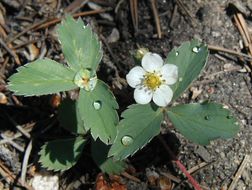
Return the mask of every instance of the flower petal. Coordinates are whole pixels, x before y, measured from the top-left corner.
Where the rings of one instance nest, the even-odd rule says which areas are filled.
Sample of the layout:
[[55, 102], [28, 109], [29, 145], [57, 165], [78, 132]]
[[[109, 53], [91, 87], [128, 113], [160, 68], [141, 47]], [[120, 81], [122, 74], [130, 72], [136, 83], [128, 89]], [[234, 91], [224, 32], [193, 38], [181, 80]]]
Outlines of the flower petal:
[[162, 85], [157, 89], [156, 90], [153, 95], [153, 99], [154, 103], [161, 107], [164, 107], [168, 105], [172, 99], [173, 95], [173, 92], [171, 88], [167, 85]]
[[165, 64], [161, 69], [162, 80], [163, 79], [165, 80], [165, 84], [171, 85], [176, 83], [176, 82], [178, 78], [178, 67], [176, 65], [172, 64]]
[[137, 87], [134, 92], [134, 97], [135, 101], [139, 104], [146, 104], [150, 102], [152, 98], [153, 94], [154, 93], [146, 88], [142, 87]]
[[145, 72], [143, 68], [139, 66], [135, 66], [137, 67], [132, 68], [128, 74], [127, 73], [126, 78], [127, 82], [131, 87], [136, 88], [137, 85], [141, 84], [142, 81], [144, 77]]
[[147, 53], [146, 53], [142, 59], [142, 66], [146, 71], [150, 72], [159, 71], [161, 68], [163, 64], [163, 61], [161, 57], [159, 57], [161, 56], [155, 53], [151, 53], [149, 52]]

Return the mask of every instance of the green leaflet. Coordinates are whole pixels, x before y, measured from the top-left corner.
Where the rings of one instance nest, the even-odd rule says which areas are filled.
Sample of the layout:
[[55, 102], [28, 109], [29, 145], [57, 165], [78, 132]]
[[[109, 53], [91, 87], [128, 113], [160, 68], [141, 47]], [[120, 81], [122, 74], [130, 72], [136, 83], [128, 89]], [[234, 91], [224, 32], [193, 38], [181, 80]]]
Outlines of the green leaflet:
[[63, 171], [68, 169], [75, 165], [79, 158], [86, 142], [86, 140], [81, 137], [75, 137], [77, 138], [55, 140], [48, 142], [42, 146], [40, 153], [40, 158], [39, 162], [41, 163], [43, 167], [47, 168], [50, 170], [59, 171]]
[[34, 95], [42, 95], [56, 93], [63, 91], [73, 90], [71, 89], [77, 88], [73, 81], [75, 73], [67, 67], [66, 67], [61, 64], [49, 59], [45, 59], [41, 60], [37, 60], [20, 67], [17, 70], [18, 72], [14, 74], [9, 78], [8, 89], [12, 91], [17, 95], [33, 96]]
[[96, 70], [100, 62], [102, 57], [102, 53], [101, 44], [98, 40], [98, 38], [96, 34], [92, 32], [91, 26], [85, 26], [81, 18], [76, 21], [70, 16], [66, 16], [66, 18], [58, 28], [59, 40], [61, 44], [63, 53], [70, 67], [77, 72], [82, 69], [88, 68], [92, 70]]
[[77, 107], [79, 111], [81, 117], [84, 123], [86, 130], [91, 130], [92, 135], [95, 140], [99, 137], [105, 144], [110, 144], [114, 139], [116, 135], [116, 130], [117, 132], [116, 126], [118, 122], [118, 117], [116, 109], [118, 109], [118, 105], [115, 98], [105, 83], [99, 80], [98, 81], [95, 88], [91, 91], [86, 91], [80, 88], [80, 93], [79, 98], [77, 101]]
[[230, 110], [224, 109], [222, 105], [213, 103], [208, 103], [198, 104], [195, 103], [191, 104], [181, 105], [173, 107], [168, 110], [168, 115], [170, 119], [179, 132], [185, 136], [185, 137], [194, 142], [203, 145], [208, 145], [209, 141], [213, 140], [217, 138], [230, 138], [234, 136], [238, 132], [239, 128], [238, 124], [235, 118], [231, 115]]
[[58, 115], [60, 123], [65, 129], [75, 134], [86, 134], [83, 121], [81, 119], [79, 112], [77, 108], [76, 101], [71, 100], [69, 99], [65, 99], [60, 105]]
[[174, 92], [173, 99], [174, 100], [179, 97], [181, 93], [188, 88], [188, 87], [194, 79], [198, 76], [205, 65], [208, 55], [208, 50], [206, 45], [202, 43], [201, 43], [197, 40], [191, 40], [193, 41], [183, 43], [179, 48], [175, 48], [169, 53], [165, 62], [166, 63], [170, 64], [174, 64], [178, 66], [178, 82], [171, 86]]
[[125, 162], [121, 161], [117, 161], [113, 160], [113, 157], [108, 158], [108, 153], [110, 146], [103, 143], [98, 139], [96, 141], [92, 141], [92, 146], [91, 148], [92, 152], [92, 156], [94, 160], [97, 165], [101, 169], [103, 173], [114, 174], [118, 174], [124, 171], [126, 164]]
[[155, 136], [159, 134], [160, 130], [160, 125], [163, 118], [163, 114], [161, 109], [159, 109], [153, 105], [149, 104], [145, 105], [136, 104], [128, 107], [128, 109], [122, 113], [123, 120], [121, 120], [118, 126], [118, 133], [114, 142], [109, 152], [109, 156], [113, 156], [117, 160], [122, 160], [129, 156], [134, 154], [138, 150], [143, 147]]

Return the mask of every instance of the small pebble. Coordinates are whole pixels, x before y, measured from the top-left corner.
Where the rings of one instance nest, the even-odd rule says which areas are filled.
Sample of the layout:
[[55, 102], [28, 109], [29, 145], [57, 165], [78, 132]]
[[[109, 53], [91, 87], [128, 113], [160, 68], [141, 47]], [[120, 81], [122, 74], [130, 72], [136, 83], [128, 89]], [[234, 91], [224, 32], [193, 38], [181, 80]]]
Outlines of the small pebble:
[[59, 180], [58, 176], [48, 176], [36, 175], [32, 180], [32, 187], [36, 190], [58, 190], [59, 188]]
[[225, 158], [225, 153], [223, 152], [221, 152], [220, 155], [221, 158]]

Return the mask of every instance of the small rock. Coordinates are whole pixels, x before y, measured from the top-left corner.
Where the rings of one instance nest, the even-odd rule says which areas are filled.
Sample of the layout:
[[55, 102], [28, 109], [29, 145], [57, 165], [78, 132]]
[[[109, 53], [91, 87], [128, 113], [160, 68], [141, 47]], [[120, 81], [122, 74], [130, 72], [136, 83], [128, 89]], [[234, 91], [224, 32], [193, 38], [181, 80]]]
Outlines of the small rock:
[[36, 190], [58, 190], [59, 188], [59, 180], [58, 176], [48, 176], [36, 175], [32, 180], [32, 187]]
[[242, 174], [242, 178], [245, 184], [248, 185], [251, 183], [251, 177], [248, 171], [245, 169]]
[[213, 31], [211, 32], [213, 37], [220, 37], [221, 35], [221, 33], [216, 31]]
[[190, 90], [192, 93], [192, 98], [191, 96], [192, 100], [193, 100], [197, 98], [202, 92], [202, 89], [200, 89], [196, 87], [191, 87]]
[[172, 188], [172, 183], [170, 179], [164, 176], [160, 176], [159, 180], [158, 181], [159, 186], [161, 190], [171, 190]]
[[32, 61], [36, 59], [39, 55], [40, 51], [34, 44], [29, 44], [28, 47], [30, 58], [29, 60]]
[[117, 28], [113, 28], [111, 33], [108, 37], [107, 39], [108, 43], [113, 43], [118, 41], [120, 37], [120, 36], [119, 32]]
[[5, 97], [5, 93], [4, 95], [1, 91], [0, 94], [0, 104], [7, 104], [8, 101], [6, 95]]
[[234, 65], [230, 63], [226, 63], [225, 65], [224, 63], [223, 69], [224, 67], [224, 71], [230, 70], [230, 69], [234, 68]]
[[246, 190], [246, 186], [243, 182], [242, 180], [239, 180], [236, 187], [237, 190]]
[[195, 150], [193, 151], [200, 156], [205, 162], [210, 162], [211, 160], [211, 156], [209, 152], [202, 146], [197, 146]]
[[159, 177], [159, 174], [155, 171], [154, 171], [149, 168], [147, 168], [146, 171], [146, 175], [148, 179], [149, 184], [152, 185], [156, 185], [156, 182]]
[[225, 154], [226, 153], [222, 152], [221, 151], [220, 156], [222, 159], [225, 158]]

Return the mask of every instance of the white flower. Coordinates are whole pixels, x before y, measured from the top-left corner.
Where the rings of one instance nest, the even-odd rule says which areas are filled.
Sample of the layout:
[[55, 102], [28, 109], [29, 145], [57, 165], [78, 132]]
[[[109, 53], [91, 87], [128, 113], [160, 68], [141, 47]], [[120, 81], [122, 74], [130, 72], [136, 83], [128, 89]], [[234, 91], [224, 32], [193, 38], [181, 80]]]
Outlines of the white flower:
[[131, 87], [135, 88], [134, 93], [134, 98], [137, 103], [142, 104], [147, 104], [153, 99], [154, 103], [161, 107], [164, 107], [168, 105], [172, 99], [173, 95], [173, 92], [169, 85], [175, 84], [178, 78], [178, 67], [173, 64], [164, 64], [162, 58], [157, 54], [148, 52], [150, 53], [146, 53], [142, 59], [142, 67], [138, 66], [132, 68], [128, 74], [127, 73], [126, 79], [128, 83]]

